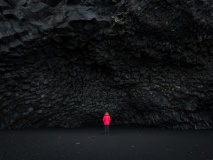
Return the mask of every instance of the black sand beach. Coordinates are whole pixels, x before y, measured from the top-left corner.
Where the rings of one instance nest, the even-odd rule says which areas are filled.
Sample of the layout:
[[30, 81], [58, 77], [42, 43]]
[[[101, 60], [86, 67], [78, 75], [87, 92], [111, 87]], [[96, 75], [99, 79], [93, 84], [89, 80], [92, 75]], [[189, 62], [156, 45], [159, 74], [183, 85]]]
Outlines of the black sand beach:
[[167, 130], [144, 128], [134, 127], [111, 127], [111, 132], [109, 136], [104, 136], [102, 127], [92, 128], [62, 129], [14, 130], [4, 130], [0, 131], [0, 159], [3, 160], [75, 160], [152, 160], [213, 160], [213, 130]]

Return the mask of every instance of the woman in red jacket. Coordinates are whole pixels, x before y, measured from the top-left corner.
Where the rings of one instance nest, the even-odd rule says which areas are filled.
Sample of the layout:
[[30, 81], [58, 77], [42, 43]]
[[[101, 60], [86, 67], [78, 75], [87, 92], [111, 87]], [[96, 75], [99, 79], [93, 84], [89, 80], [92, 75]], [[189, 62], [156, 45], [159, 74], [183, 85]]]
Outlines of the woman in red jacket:
[[109, 127], [111, 120], [111, 118], [108, 112], [107, 111], [103, 117], [103, 123], [105, 127], [105, 135], [109, 135]]

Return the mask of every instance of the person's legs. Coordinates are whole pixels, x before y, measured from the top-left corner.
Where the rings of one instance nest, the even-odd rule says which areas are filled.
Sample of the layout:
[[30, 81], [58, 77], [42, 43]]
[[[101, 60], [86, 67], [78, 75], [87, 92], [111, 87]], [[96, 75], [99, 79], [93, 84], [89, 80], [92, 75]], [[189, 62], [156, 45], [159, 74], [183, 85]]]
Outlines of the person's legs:
[[104, 125], [105, 131], [105, 136], [107, 133], [107, 127], [108, 126]]
[[109, 125], [107, 125], [107, 133], [109, 136]]

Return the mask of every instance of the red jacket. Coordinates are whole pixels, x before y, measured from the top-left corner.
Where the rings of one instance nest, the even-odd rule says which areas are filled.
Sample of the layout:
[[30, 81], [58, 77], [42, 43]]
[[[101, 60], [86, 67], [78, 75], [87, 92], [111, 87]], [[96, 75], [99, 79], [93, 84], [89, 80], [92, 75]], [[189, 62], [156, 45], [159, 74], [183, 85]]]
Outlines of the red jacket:
[[111, 118], [107, 112], [103, 117], [103, 121], [104, 125], [110, 125], [111, 119]]

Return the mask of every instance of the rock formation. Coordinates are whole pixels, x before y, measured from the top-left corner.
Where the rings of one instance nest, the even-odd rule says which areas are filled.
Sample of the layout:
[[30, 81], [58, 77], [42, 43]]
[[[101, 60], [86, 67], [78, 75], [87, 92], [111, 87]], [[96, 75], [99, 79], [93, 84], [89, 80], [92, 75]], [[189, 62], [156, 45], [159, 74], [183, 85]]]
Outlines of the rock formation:
[[111, 114], [113, 125], [139, 125], [144, 126], [187, 129], [202, 129], [213, 128], [213, 2], [207, 0], [126, 0], [0, 0], [0, 129], [52, 127], [63, 127], [68, 128], [89, 125], [98, 125], [102, 123], [102, 116], [106, 110]]

